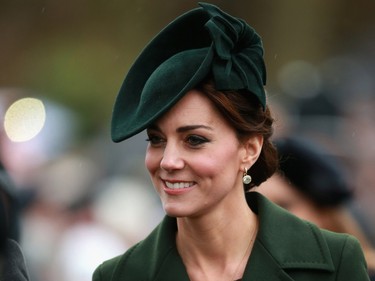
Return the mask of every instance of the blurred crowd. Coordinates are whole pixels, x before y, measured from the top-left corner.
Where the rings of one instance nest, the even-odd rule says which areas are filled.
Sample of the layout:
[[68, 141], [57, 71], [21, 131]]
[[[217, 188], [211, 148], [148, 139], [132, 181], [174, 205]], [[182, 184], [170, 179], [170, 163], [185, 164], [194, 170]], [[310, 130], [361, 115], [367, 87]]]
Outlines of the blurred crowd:
[[[3, 223], [9, 226], [8, 236], [19, 243], [22, 249], [31, 280], [38, 281], [90, 280], [94, 269], [104, 260], [121, 253], [151, 230], [161, 218], [163, 213], [157, 197], [154, 193], [143, 166], [143, 153], [146, 143], [144, 136], [125, 144], [115, 145], [109, 140], [107, 130], [85, 143], [77, 146], [74, 131], [75, 118], [69, 110], [53, 102], [43, 101], [47, 117], [43, 128], [38, 135], [28, 141], [20, 142], [11, 141], [4, 127], [1, 132], [0, 146], [2, 167], [0, 184], [1, 192], [7, 194], [7, 200], [1, 203], [8, 209], [9, 219], [2, 220], [1, 230], [4, 235]], [[15, 101], [31, 94], [27, 92], [12, 90], [1, 94], [1, 109], [7, 109]]]
[[[125, 251], [128, 247], [144, 237], [161, 219], [163, 212], [144, 167], [145, 135], [141, 134], [123, 143], [113, 144], [110, 139], [108, 126], [90, 138], [83, 141], [76, 139], [76, 117], [70, 109], [25, 89], [0, 89], [0, 159], [3, 167], [1, 173], [1, 192], [6, 194], [9, 219], [9, 236], [21, 245], [32, 281], [89, 281], [93, 271], [102, 261]], [[268, 97], [276, 117], [275, 139], [292, 135], [301, 136], [314, 141], [323, 147], [346, 168], [348, 183], [353, 189], [353, 197], [346, 207], [361, 227], [371, 244], [375, 243], [375, 110], [375, 83], [373, 78], [375, 70], [375, 57], [365, 41], [361, 46], [350, 54], [332, 58], [319, 65], [313, 65], [305, 61], [292, 61], [279, 70], [279, 90], [268, 89]], [[29, 96], [41, 99], [45, 108], [45, 122], [39, 133], [24, 142], [11, 140], [3, 122], [7, 111], [15, 101]]]

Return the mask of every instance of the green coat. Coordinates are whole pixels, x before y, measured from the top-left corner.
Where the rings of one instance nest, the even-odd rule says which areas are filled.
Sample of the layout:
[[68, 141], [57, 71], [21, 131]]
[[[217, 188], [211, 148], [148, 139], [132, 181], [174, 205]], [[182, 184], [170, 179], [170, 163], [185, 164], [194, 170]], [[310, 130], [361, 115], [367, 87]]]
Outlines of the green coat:
[[[258, 215], [260, 224], [259, 232], [242, 280], [261, 281], [360, 281], [369, 280], [365, 260], [359, 242], [353, 237], [346, 234], [339, 234], [319, 229], [313, 224], [303, 221], [281, 208], [277, 206], [258, 193], [250, 191], [247, 195], [247, 200], [250, 207]], [[132, 247], [124, 254], [103, 263], [94, 272], [93, 281], [189, 281], [186, 270], [178, 253], [175, 242], [176, 226], [176, 219], [166, 216], [159, 226], [144, 240]]]

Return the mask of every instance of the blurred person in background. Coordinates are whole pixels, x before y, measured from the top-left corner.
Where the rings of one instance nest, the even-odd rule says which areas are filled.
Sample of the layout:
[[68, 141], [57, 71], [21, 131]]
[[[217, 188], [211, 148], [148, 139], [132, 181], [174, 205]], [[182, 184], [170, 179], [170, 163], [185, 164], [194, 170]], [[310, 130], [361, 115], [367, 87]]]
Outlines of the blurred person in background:
[[5, 238], [9, 238], [18, 242], [19, 242], [20, 238], [20, 212], [21, 204], [20, 195], [18, 191], [15, 187], [13, 182], [1, 161], [0, 163], [0, 189], [2, 228], [1, 227], [2, 242]]
[[305, 138], [297, 137], [284, 137], [276, 140], [275, 144], [278, 150], [280, 160], [279, 171], [264, 183], [256, 189], [274, 202], [301, 218], [313, 222], [322, 228], [341, 233], [348, 233], [357, 237], [362, 245], [372, 280], [375, 280], [375, 251], [373, 247], [362, 230], [356, 219], [351, 213], [346, 203], [354, 199], [354, 190], [351, 186], [344, 167], [340, 164], [335, 156], [328, 153], [323, 147], [312, 141]]
[[19, 222], [20, 200], [16, 189], [14, 188], [13, 183], [4, 167], [0, 161], [0, 281], [24, 281], [29, 280], [28, 270], [27, 269], [25, 259], [19, 244], [20, 232]]
[[358, 241], [353, 236], [328, 232], [300, 219], [279, 207], [257, 192], [247, 192], [271, 176], [277, 168], [277, 152], [270, 141], [273, 131], [273, 119], [266, 100], [265, 85], [266, 76], [261, 39], [254, 29], [241, 20], [221, 11], [218, 7], [205, 3], [200, 3], [200, 7], [184, 14], [173, 21], [155, 37], [138, 57], [126, 77], [115, 104], [112, 119], [112, 140], [120, 142], [146, 130], [149, 142], [146, 153], [145, 162], [155, 189], [160, 197], [166, 215], [160, 224], [143, 240], [133, 246], [123, 254], [106, 261], [97, 268], [93, 275], [94, 281], [141, 280], [231, 280], [328, 280], [368, 280], [365, 260]]

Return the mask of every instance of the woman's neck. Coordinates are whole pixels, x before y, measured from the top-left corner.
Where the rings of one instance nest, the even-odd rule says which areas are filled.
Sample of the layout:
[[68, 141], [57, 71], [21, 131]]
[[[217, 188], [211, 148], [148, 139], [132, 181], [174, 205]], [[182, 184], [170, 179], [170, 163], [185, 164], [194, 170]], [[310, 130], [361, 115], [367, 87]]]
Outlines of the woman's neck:
[[191, 280], [229, 280], [222, 277], [225, 276], [230, 276], [236, 279], [240, 278], [242, 275], [252, 248], [258, 228], [257, 217], [250, 209], [247, 205], [243, 207], [237, 205], [235, 211], [228, 210], [220, 214], [212, 214], [208, 216], [197, 218], [177, 218], [178, 230], [176, 238], [177, 248], [187, 269], [189, 276]]

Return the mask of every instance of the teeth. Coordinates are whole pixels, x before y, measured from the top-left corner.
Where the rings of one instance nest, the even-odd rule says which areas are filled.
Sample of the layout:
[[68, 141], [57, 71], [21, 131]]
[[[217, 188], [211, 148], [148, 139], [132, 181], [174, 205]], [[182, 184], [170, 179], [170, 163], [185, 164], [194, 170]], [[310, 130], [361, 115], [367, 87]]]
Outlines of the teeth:
[[165, 182], [167, 187], [171, 189], [179, 189], [191, 187], [191, 186], [195, 184], [192, 182], [179, 182], [173, 183], [169, 182]]

